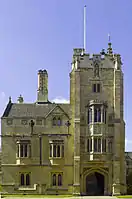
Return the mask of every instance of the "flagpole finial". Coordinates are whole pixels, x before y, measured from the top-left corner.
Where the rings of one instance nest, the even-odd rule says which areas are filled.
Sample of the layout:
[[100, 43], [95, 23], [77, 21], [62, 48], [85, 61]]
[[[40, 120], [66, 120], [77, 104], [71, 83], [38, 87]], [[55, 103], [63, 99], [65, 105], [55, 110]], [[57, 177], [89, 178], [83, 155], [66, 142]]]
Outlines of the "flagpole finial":
[[110, 55], [114, 54], [113, 53], [112, 45], [111, 41], [111, 37], [109, 33], [108, 35], [108, 44], [107, 53]]
[[109, 33], [108, 34], [108, 42], [111, 43], [111, 37]]

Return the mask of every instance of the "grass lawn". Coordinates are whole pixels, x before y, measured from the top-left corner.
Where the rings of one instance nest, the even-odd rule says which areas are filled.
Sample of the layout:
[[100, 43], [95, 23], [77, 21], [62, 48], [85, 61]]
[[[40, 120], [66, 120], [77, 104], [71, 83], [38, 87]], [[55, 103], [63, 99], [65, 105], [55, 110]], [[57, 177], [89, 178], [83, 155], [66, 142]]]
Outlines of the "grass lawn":
[[69, 197], [73, 197], [73, 195], [28, 195], [14, 194], [16, 195], [12, 194], [13, 195], [9, 194], [2, 194], [3, 197], [22, 197], [27, 198], [25, 197], [30, 198], [37, 198], [35, 197], [40, 198], [62, 198]]
[[131, 198], [132, 199], [132, 195], [120, 195], [122, 196], [117, 196], [117, 198]]

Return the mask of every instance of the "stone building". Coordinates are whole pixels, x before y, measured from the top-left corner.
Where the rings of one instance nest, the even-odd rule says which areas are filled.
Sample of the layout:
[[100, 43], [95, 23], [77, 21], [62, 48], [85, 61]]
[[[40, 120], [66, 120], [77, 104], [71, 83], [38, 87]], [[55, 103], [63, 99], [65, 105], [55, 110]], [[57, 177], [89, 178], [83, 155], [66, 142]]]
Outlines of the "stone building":
[[38, 75], [38, 80], [37, 101], [34, 103], [25, 103], [22, 96], [19, 97], [17, 103], [13, 103], [10, 98], [6, 108], [1, 119], [2, 137], [2, 186], [3, 192], [14, 193], [43, 194], [64, 194], [99, 195], [117, 195], [126, 193], [126, 173], [125, 150], [125, 133], [123, 87], [123, 79], [122, 64], [120, 55], [112, 53], [112, 46], [109, 41], [107, 52], [103, 50], [98, 54], [89, 55], [82, 48], [74, 49], [72, 60], [72, 66], [70, 74], [70, 104], [59, 104], [51, 103], [48, 99], [48, 74], [46, 70], [39, 70]]

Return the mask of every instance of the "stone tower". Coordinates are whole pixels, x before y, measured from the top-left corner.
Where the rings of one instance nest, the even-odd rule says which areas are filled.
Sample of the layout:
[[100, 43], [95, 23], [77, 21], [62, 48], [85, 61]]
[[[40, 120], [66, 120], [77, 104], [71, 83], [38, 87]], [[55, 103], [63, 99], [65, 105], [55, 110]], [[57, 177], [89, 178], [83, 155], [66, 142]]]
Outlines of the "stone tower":
[[70, 74], [70, 101], [72, 112], [72, 124], [74, 139], [74, 194], [101, 195], [117, 195], [126, 193], [125, 157], [125, 127], [123, 111], [123, 106], [124, 102], [123, 97], [123, 76], [121, 58], [119, 54], [113, 54], [111, 42], [109, 40], [107, 52], [106, 54], [103, 49], [101, 53], [90, 56], [90, 54], [84, 53], [84, 49], [74, 49], [72, 64], [72, 70]]
[[48, 102], [48, 74], [46, 70], [39, 70], [38, 73], [38, 91], [37, 102], [40, 103], [44, 103]]

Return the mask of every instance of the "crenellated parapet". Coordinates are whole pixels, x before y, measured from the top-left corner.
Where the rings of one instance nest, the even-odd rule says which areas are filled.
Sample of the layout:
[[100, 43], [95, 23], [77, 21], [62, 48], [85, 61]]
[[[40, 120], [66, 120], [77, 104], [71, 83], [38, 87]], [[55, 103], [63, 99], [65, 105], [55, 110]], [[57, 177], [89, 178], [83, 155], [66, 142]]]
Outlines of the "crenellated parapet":
[[85, 53], [83, 48], [77, 48], [73, 50], [72, 65], [72, 70], [76, 69], [75, 70], [83, 68], [89, 68], [93, 69], [94, 67], [98, 68], [97, 67], [104, 69], [102, 68], [114, 68], [118, 70], [121, 69], [122, 62], [121, 60], [121, 56], [118, 54], [113, 54], [113, 52], [112, 51], [105, 53], [104, 49], [98, 54], [91, 54]]

